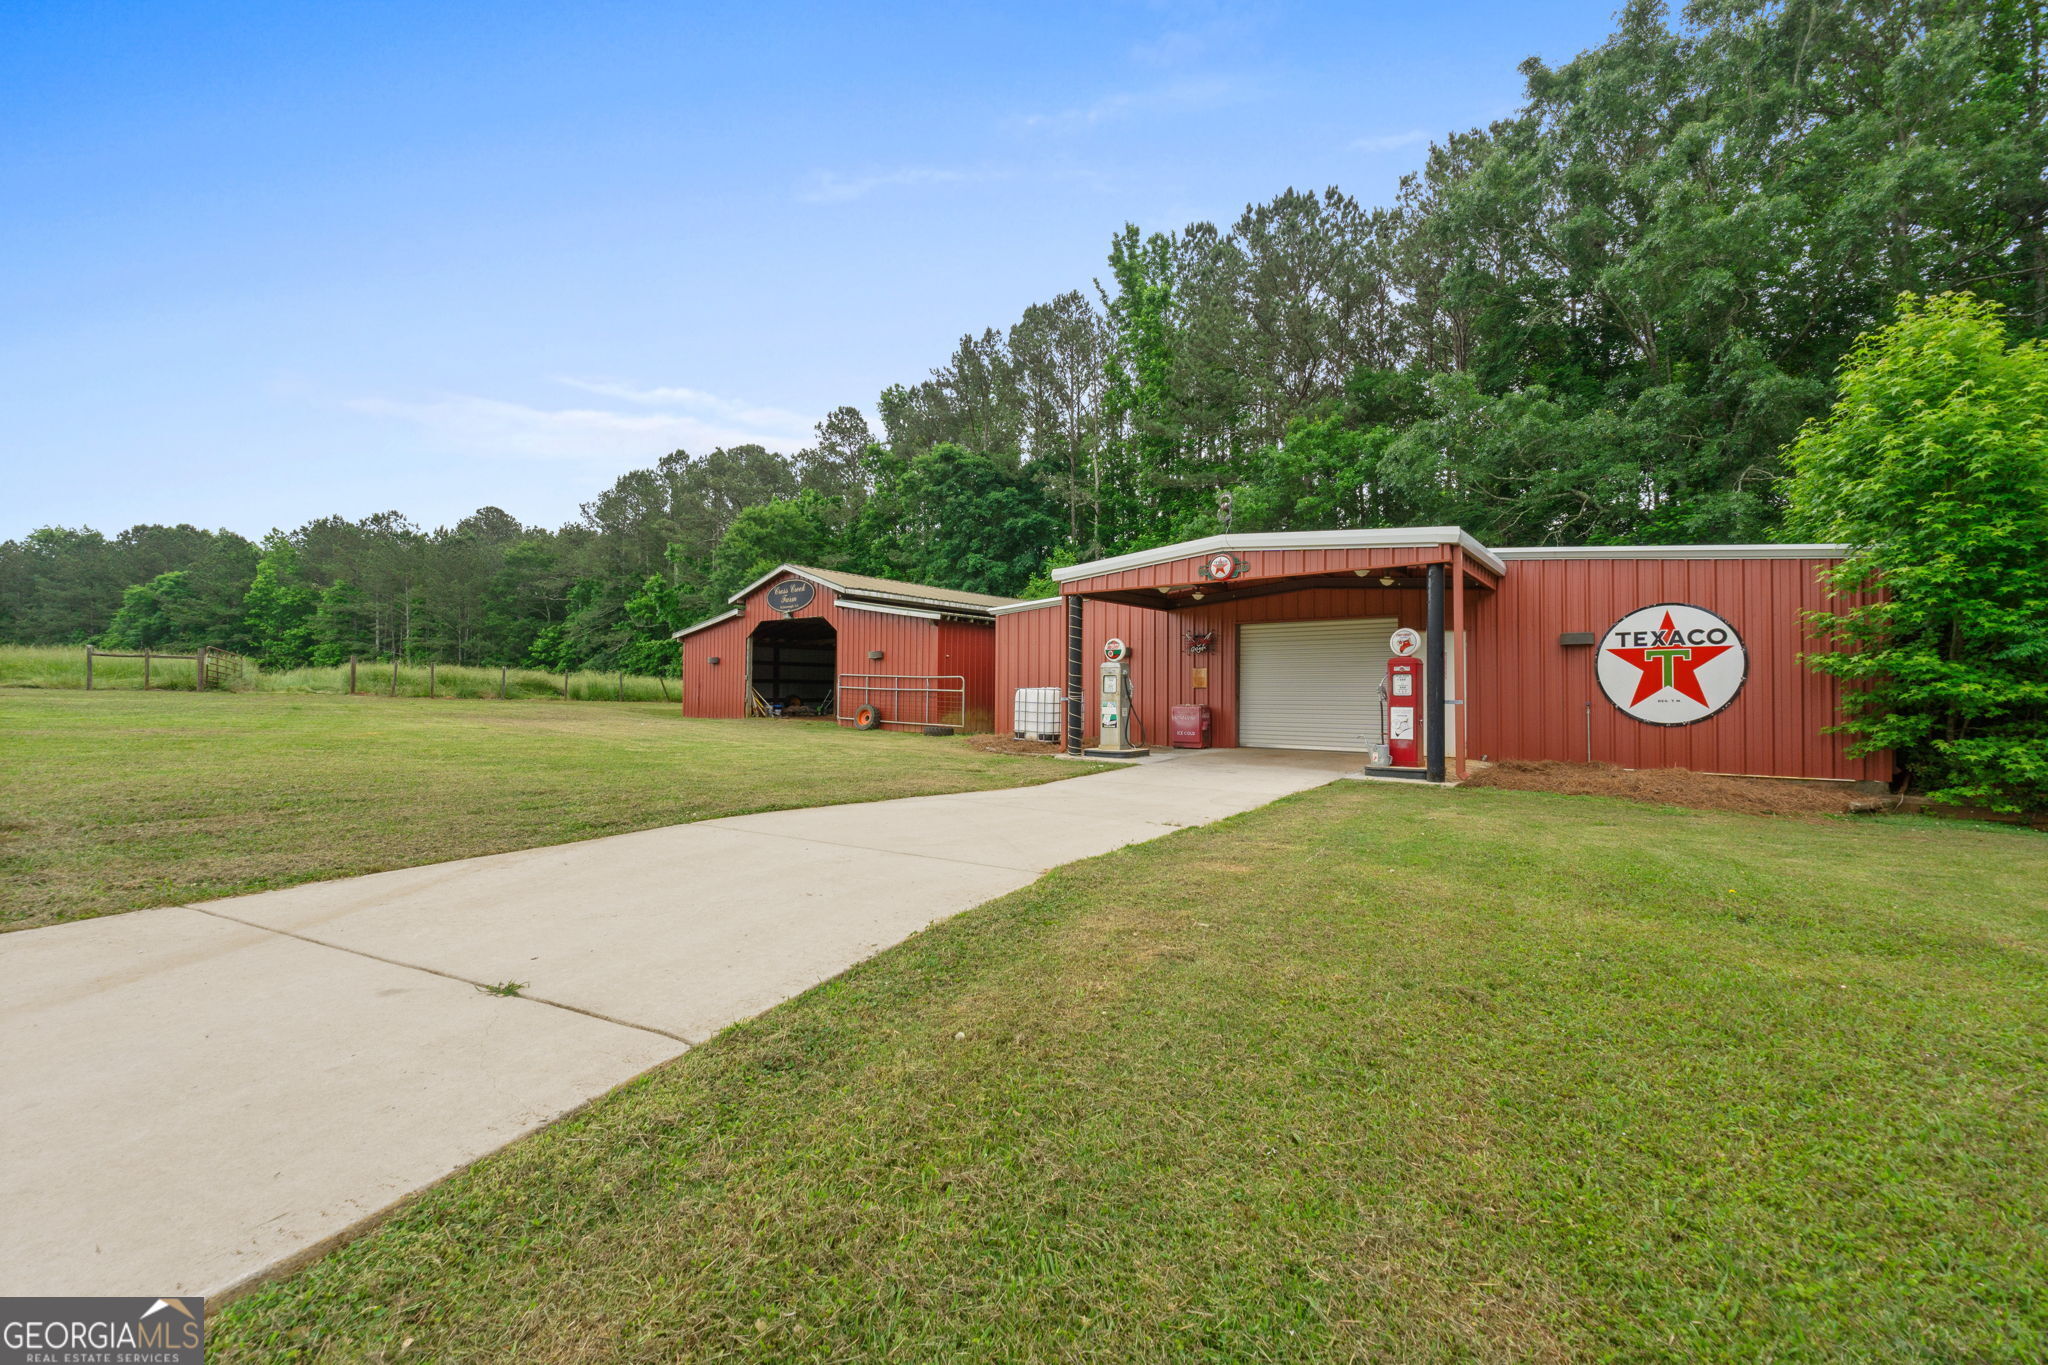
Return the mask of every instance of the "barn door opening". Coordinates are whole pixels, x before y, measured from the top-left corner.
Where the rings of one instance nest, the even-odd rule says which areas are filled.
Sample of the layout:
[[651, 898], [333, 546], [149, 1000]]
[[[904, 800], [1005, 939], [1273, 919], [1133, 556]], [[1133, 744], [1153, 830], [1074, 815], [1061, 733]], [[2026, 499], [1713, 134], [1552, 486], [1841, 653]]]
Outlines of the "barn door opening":
[[749, 679], [752, 692], [750, 714], [792, 716], [832, 716], [837, 672], [837, 639], [834, 627], [820, 618], [802, 618], [767, 622], [757, 627], [750, 638]]

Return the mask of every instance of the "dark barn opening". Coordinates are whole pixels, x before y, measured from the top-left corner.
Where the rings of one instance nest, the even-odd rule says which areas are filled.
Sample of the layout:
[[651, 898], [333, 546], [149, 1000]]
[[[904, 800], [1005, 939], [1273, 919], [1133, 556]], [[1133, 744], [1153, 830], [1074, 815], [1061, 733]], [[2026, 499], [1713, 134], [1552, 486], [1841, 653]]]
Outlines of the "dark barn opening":
[[769, 714], [826, 715], [832, 715], [837, 672], [837, 642], [835, 629], [826, 621], [815, 617], [766, 622], [756, 628], [750, 640], [750, 682], [754, 693]]

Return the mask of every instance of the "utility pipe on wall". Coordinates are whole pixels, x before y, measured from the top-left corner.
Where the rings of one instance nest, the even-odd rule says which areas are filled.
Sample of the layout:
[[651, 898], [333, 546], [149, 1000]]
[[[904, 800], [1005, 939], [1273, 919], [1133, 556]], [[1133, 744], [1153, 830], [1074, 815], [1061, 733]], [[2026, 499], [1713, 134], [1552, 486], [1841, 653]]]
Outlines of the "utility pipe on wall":
[[1445, 778], [1446, 725], [1445, 720], [1445, 566], [1440, 563], [1431, 563], [1427, 571], [1427, 615], [1425, 645], [1425, 760], [1427, 781], [1441, 783]]
[[1067, 597], [1067, 665], [1066, 752], [1076, 757], [1082, 753], [1083, 709], [1083, 660], [1084, 636], [1083, 599], [1077, 595]]

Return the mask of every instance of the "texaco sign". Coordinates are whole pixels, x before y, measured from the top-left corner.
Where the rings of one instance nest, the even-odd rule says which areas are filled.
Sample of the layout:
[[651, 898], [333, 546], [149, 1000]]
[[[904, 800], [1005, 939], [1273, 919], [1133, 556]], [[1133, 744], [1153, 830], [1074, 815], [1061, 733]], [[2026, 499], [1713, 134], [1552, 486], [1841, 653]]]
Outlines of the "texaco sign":
[[1609, 628], [1599, 646], [1595, 671], [1603, 692], [1616, 707], [1636, 720], [1659, 725], [1688, 725], [1711, 717], [1733, 702], [1747, 675], [1747, 650], [1731, 623], [1706, 609], [1679, 603], [1663, 603], [1634, 610]]

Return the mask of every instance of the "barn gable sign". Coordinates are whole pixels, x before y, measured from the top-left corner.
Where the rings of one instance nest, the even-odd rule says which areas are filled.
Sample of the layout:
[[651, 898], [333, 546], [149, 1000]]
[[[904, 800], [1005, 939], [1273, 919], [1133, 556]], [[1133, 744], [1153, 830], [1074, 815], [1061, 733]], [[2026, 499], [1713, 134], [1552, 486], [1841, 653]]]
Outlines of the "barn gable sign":
[[815, 599], [816, 589], [814, 583], [802, 578], [791, 578], [778, 583], [766, 591], [766, 601], [770, 607], [786, 616], [810, 604]]
[[1635, 719], [1653, 725], [1682, 726], [1708, 719], [1732, 703], [1747, 677], [1747, 650], [1733, 625], [1714, 612], [1684, 603], [1661, 603], [1631, 611], [1607, 630], [1598, 651], [1596, 674], [1603, 692], [1616, 708]]

